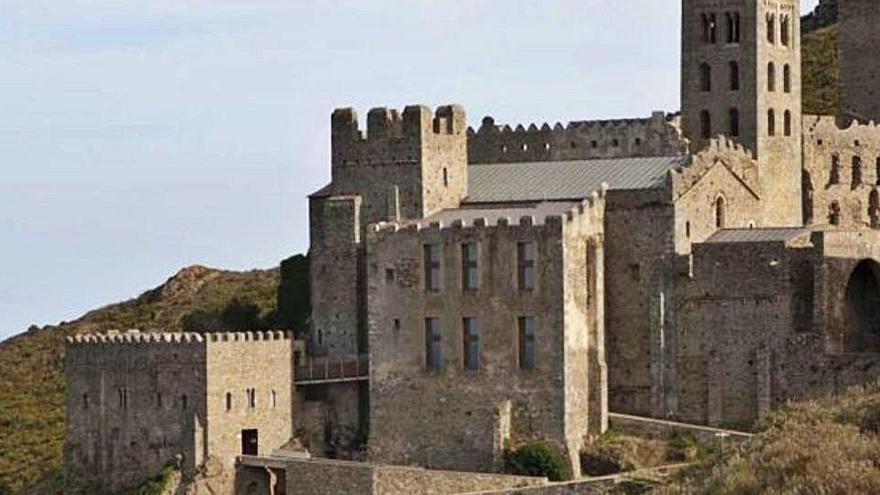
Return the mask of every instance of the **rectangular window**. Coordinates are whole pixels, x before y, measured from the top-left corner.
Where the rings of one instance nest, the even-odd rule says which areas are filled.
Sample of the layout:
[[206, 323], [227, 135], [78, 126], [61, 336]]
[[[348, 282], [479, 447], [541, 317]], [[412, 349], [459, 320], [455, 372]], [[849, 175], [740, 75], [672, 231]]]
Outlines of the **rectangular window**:
[[534, 289], [534, 242], [520, 242], [517, 246], [518, 286], [520, 290], [530, 290]]
[[427, 244], [423, 246], [423, 255], [425, 283], [425, 290], [428, 292], [436, 292], [440, 290], [440, 246], [436, 244]]
[[478, 251], [476, 243], [471, 242], [461, 244], [462, 252], [462, 289], [466, 291], [478, 289]]
[[529, 370], [534, 369], [535, 365], [535, 321], [534, 317], [521, 317], [518, 319], [519, 365], [520, 369]]
[[425, 318], [425, 333], [426, 367], [429, 370], [438, 370], [442, 369], [442, 338], [440, 322], [438, 318]]
[[463, 335], [464, 365], [465, 369], [471, 370], [475, 370], [479, 369], [480, 363], [480, 332], [478, 322], [476, 318], [467, 317], [462, 319], [463, 325]]

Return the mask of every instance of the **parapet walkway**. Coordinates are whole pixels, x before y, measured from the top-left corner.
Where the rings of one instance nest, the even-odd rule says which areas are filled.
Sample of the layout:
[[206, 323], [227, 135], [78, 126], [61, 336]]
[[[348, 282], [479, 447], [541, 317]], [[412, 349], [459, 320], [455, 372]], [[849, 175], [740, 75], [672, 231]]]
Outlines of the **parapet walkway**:
[[348, 382], [366, 381], [369, 377], [369, 361], [367, 353], [354, 356], [332, 357], [308, 357], [296, 364], [294, 379], [296, 385], [301, 386]]

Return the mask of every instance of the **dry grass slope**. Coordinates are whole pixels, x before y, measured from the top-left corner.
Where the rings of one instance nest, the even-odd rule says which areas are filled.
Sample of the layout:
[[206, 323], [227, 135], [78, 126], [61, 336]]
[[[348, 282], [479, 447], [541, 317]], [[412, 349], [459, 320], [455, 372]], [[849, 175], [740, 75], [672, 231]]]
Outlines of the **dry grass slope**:
[[200, 324], [216, 322], [226, 328], [238, 326], [266, 326], [275, 322], [276, 295], [279, 281], [279, 270], [258, 270], [247, 272], [229, 272], [195, 266], [183, 270], [162, 285], [134, 299], [92, 311], [75, 321], [28, 332], [0, 343], [0, 419], [0, 494], [16, 493], [42, 476], [56, 472], [60, 466], [64, 423], [63, 341], [65, 336], [80, 333], [133, 328], [179, 331], [194, 320], [192, 315], [201, 315]]

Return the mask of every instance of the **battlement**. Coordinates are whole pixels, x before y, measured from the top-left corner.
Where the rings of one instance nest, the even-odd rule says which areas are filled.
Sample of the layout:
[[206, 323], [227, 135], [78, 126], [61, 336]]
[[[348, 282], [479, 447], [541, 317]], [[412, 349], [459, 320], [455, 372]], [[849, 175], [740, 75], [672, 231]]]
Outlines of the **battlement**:
[[570, 122], [564, 126], [558, 122], [552, 125], [548, 123], [510, 126], [496, 124], [495, 119], [489, 116], [484, 118], [478, 130], [468, 128], [468, 149], [469, 163], [490, 163], [575, 160], [586, 159], [649, 156], [668, 156], [686, 153], [687, 143], [682, 137], [676, 116], [657, 111], [647, 118], [577, 121]]
[[604, 182], [601, 189], [593, 192], [591, 196], [577, 203], [565, 202], [555, 203], [546, 211], [512, 217], [509, 213], [517, 208], [499, 209], [497, 215], [467, 215], [467, 209], [444, 213], [444, 217], [451, 217], [447, 219], [431, 219], [402, 222], [380, 222], [369, 227], [373, 235], [382, 236], [402, 232], [442, 231], [449, 230], [479, 228], [499, 228], [538, 227], [561, 228], [563, 224], [573, 222], [576, 218], [586, 215], [593, 215], [601, 223], [604, 213], [604, 208], [608, 187]]
[[135, 330], [130, 330], [125, 332], [108, 332], [104, 334], [83, 334], [67, 337], [67, 345], [92, 345], [111, 344], [116, 345], [139, 344], [201, 344], [207, 342], [240, 342], [278, 340], [292, 340], [292, 333], [283, 331], [216, 332], [203, 334], [191, 332], [142, 332]]
[[416, 163], [421, 160], [423, 149], [428, 142], [441, 142], [459, 137], [463, 140], [466, 132], [466, 115], [464, 109], [457, 105], [440, 106], [434, 113], [427, 107], [422, 105], [412, 105], [406, 107], [401, 114], [398, 110], [381, 107], [371, 109], [367, 115], [367, 127], [365, 131], [360, 129], [356, 110], [352, 108], [341, 108], [334, 111], [331, 118], [331, 133], [333, 166], [368, 165], [406, 163]]

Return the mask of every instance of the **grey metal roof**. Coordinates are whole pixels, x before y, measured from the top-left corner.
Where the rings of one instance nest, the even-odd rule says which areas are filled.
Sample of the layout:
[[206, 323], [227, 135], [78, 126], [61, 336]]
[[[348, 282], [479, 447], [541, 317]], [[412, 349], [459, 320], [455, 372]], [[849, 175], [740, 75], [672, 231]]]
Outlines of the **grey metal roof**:
[[478, 203], [578, 199], [587, 197], [600, 188], [603, 182], [607, 183], [610, 189], [651, 189], [661, 187], [669, 169], [684, 165], [686, 156], [673, 156], [546, 162], [531, 162], [469, 165], [468, 203]]
[[440, 221], [447, 225], [457, 220], [462, 220], [471, 225], [474, 219], [485, 218], [489, 225], [496, 225], [498, 218], [507, 218], [516, 224], [522, 216], [533, 216], [535, 224], [543, 224], [547, 216], [564, 214], [580, 204], [580, 202], [562, 201], [531, 203], [524, 205], [514, 205], [502, 207], [471, 207], [465, 206], [438, 212], [421, 222], [433, 222]]
[[759, 242], [787, 242], [810, 232], [810, 229], [792, 227], [794, 228], [765, 228], [743, 229], [726, 229], [718, 231], [707, 239], [705, 243], [736, 243]]

